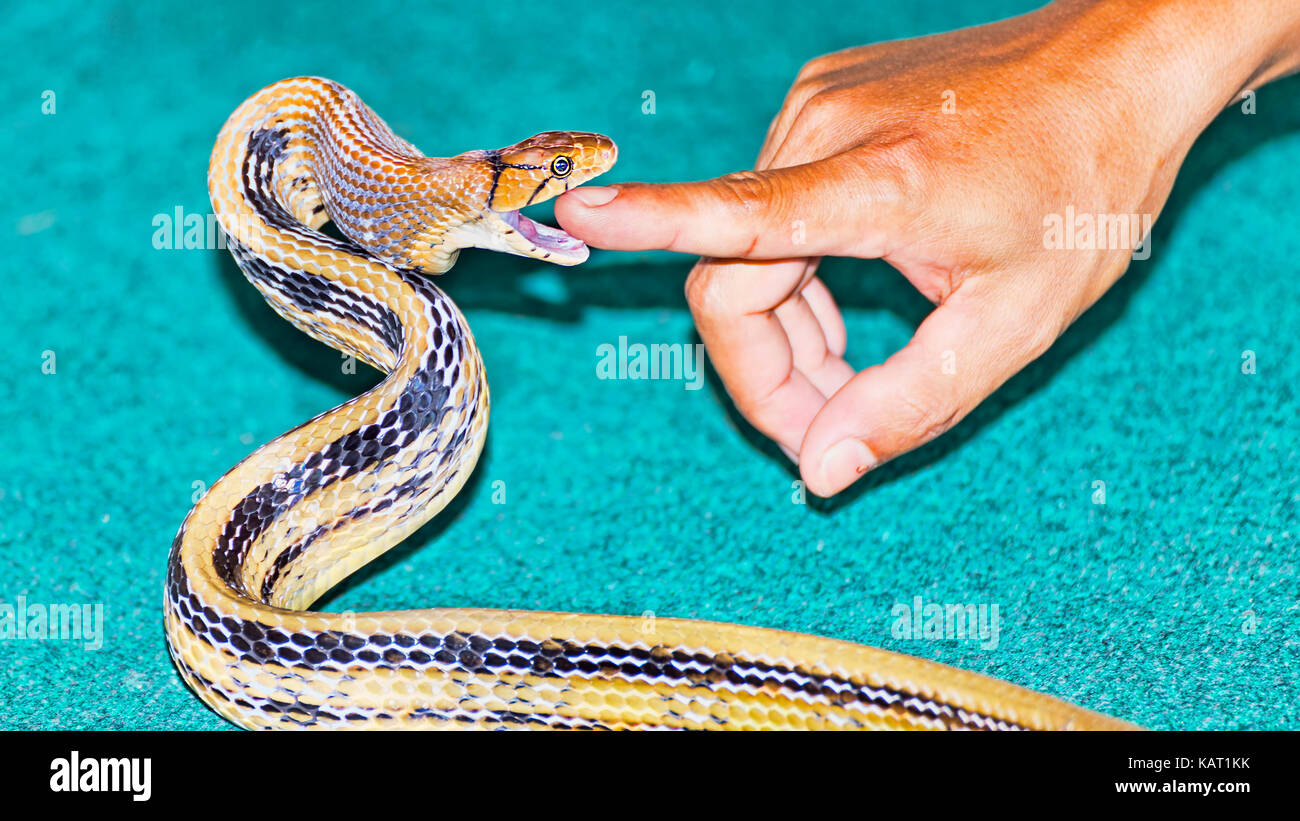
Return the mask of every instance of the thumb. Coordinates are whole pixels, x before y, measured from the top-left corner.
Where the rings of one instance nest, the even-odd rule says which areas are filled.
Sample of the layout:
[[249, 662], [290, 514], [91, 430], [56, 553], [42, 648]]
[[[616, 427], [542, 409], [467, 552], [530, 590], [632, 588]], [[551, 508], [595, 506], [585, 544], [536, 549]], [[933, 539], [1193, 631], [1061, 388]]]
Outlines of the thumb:
[[777, 169], [738, 172], [707, 181], [665, 184], [624, 183], [612, 186], [573, 189], [556, 199], [555, 214], [562, 228], [593, 246], [616, 250], [666, 250], [718, 258], [773, 259], [828, 255], [881, 256], [885, 233], [897, 224], [900, 199], [887, 177], [871, 179], [860, 158], [847, 153], [806, 164]]
[[956, 292], [921, 324], [910, 343], [882, 364], [859, 372], [830, 397], [809, 426], [799, 452], [801, 472], [809, 490], [823, 497], [836, 494], [878, 465], [942, 435], [1007, 380], [1050, 347], [1060, 329], [1042, 313], [1015, 309], [1004, 303], [1008, 295], [995, 288], [981, 294], [970, 288]]

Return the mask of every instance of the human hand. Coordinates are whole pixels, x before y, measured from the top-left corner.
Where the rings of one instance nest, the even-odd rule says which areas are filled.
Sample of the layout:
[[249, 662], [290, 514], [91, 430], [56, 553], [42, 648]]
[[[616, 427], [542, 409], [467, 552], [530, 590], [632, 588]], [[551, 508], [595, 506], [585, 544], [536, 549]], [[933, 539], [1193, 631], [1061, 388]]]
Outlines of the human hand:
[[[565, 229], [594, 246], [625, 250], [662, 249], [704, 255], [687, 280], [687, 301], [717, 371], [741, 414], [797, 462], [808, 489], [825, 497], [843, 490], [869, 469], [936, 438], [1042, 352], [1124, 273], [1139, 236], [1097, 235], [1092, 248], [1052, 248], [1051, 220], [1073, 212], [1110, 225], [1147, 229], [1163, 207], [1182, 159], [1201, 129], [1245, 88], [1294, 70], [1299, 14], [1272, 0], [1244, 12], [1215, 3], [1136, 0], [1130, 3], [1061, 2], [1016, 19], [936, 36], [857, 48], [817, 58], [803, 68], [767, 135], [754, 170], [695, 183], [576, 189], [557, 200], [556, 215]], [[906, 346], [881, 364], [856, 373], [843, 357], [848, 342], [841, 313], [815, 269], [824, 255], [885, 259], [936, 306]]]

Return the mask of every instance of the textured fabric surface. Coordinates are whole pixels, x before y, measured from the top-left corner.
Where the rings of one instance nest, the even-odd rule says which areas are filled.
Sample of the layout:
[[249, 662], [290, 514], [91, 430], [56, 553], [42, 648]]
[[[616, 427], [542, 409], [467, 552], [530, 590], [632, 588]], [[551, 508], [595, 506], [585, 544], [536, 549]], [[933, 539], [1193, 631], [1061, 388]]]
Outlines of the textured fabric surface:
[[[1261, 89], [1253, 116], [1230, 108], [1197, 144], [1154, 235], [1151, 252], [1050, 351], [942, 440], [888, 466], [836, 501], [795, 504], [794, 475], [777, 452], [739, 422], [712, 376], [694, 391], [679, 381], [598, 379], [601, 344], [697, 343], [681, 293], [689, 258], [599, 252], [573, 270], [473, 251], [442, 282], [474, 327], [494, 390], [490, 443], [474, 478], [444, 515], [323, 600], [324, 609], [354, 610], [466, 605], [682, 616], [765, 625], [850, 639], [983, 672], [1157, 728], [1300, 728], [1298, 600], [1300, 233], [1293, 210], [1300, 153], [1300, 80]], [[257, 2], [162, 13], [137, 5], [28, 4], [6, 17], [1, 231], [6, 235], [0, 339], [0, 602], [102, 604], [103, 648], [72, 641], [0, 639], [0, 726], [38, 728], [225, 728], [184, 688], [167, 658], [160, 622], [166, 552], [195, 492], [263, 442], [375, 383], [374, 372], [343, 373], [339, 354], [300, 335], [268, 310], [223, 249], [156, 249], [157, 215], [206, 215], [206, 161], [216, 130], [241, 100], [265, 84], [293, 74], [322, 74], [351, 86], [401, 134], [432, 155], [507, 144], [549, 128], [603, 131], [620, 143], [622, 160], [608, 181], [698, 179], [748, 166], [793, 75], [808, 57], [851, 45], [946, 30], [1024, 11], [1031, 3], [918, 0], [845, 9], [841, 2], [755, 3], [731, 15], [671, 0], [642, 4], [429, 6], [417, 14], [285, 6], [271, 19]], [[826, 279], [845, 305], [852, 362], [865, 367], [901, 347], [929, 305], [880, 263], [828, 262]], [[999, 643], [896, 636], [893, 608], [915, 602], [998, 605]], [[1254, 352], [1256, 373], [1242, 373], [1243, 351]]]

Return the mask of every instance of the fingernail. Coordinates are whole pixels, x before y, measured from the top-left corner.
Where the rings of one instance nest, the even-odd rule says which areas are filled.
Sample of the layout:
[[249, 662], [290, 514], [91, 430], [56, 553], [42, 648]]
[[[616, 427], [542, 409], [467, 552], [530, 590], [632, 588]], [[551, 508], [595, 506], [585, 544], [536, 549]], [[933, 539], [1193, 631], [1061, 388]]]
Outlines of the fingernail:
[[798, 463], [798, 455], [795, 451], [777, 442], [778, 447], [791, 462], [797, 465]]
[[567, 194], [568, 198], [575, 199], [582, 205], [589, 208], [599, 207], [607, 204], [617, 196], [618, 189], [610, 187], [583, 187], [574, 189]]
[[849, 438], [834, 445], [823, 455], [819, 470], [819, 476], [823, 487], [833, 488], [837, 491], [851, 484], [863, 473], [875, 467], [878, 460], [868, 447], [857, 439]]

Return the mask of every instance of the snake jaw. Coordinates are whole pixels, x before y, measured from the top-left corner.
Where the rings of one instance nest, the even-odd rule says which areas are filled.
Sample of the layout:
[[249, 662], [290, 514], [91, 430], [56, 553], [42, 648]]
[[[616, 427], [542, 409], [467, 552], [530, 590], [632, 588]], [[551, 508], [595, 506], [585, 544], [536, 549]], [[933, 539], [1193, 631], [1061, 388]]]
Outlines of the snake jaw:
[[566, 266], [577, 265], [587, 260], [590, 252], [585, 243], [561, 229], [536, 222], [515, 210], [506, 212], [491, 211], [506, 227], [499, 232], [508, 247], [498, 249], [517, 254], [532, 257]]

